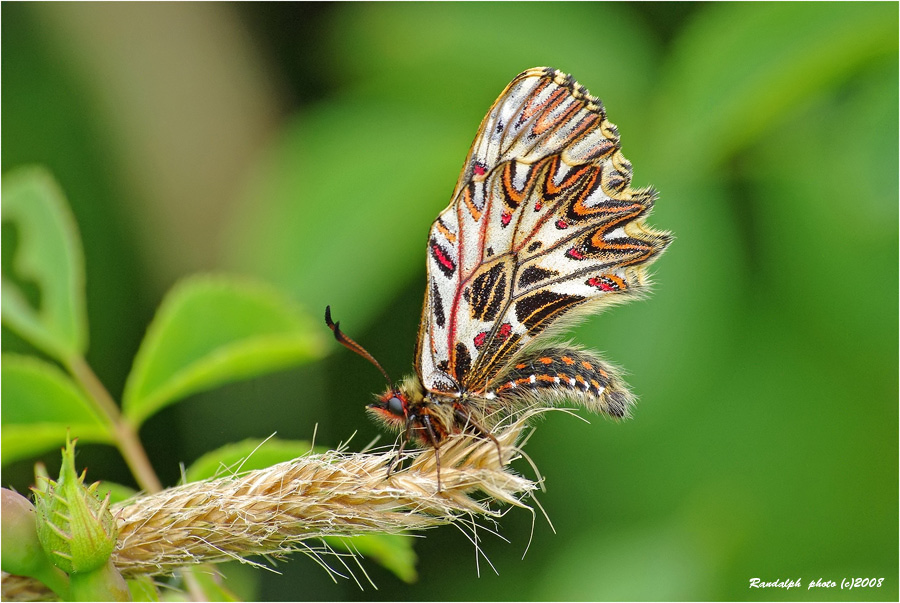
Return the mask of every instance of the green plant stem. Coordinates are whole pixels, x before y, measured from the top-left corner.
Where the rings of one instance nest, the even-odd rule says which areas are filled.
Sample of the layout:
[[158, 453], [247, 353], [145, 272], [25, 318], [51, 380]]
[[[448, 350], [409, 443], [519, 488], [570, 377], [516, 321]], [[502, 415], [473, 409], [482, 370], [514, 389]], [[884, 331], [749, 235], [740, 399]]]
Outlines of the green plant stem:
[[132, 472], [141, 488], [150, 493], [162, 492], [163, 488], [150, 462], [134, 427], [125, 419], [119, 418], [115, 424], [117, 445]]
[[110, 422], [112, 426], [117, 446], [140, 487], [150, 493], [162, 492], [162, 485], [158, 478], [140, 441], [135, 427], [121, 415], [117, 404], [83, 357], [77, 355], [66, 359], [67, 368]]

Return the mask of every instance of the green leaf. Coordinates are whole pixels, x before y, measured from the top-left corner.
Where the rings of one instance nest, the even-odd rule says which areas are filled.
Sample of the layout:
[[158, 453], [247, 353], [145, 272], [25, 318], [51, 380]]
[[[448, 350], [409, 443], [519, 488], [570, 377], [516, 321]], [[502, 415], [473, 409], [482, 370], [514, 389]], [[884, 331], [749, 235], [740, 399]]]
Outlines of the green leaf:
[[818, 5], [802, 3], [767, 3], [763, 4], [711, 5], [686, 29], [672, 51], [666, 79], [660, 85], [659, 114], [654, 122], [663, 143], [655, 149], [660, 166], [682, 171], [689, 164], [693, 176], [704, 177], [703, 168], [713, 167], [730, 154], [770, 131], [789, 111], [859, 71], [863, 65], [884, 57], [897, 57], [896, 8], [890, 5], [841, 3]]
[[[486, 5], [479, 8], [479, 13], [502, 12], [504, 27], [498, 29], [493, 18], [473, 18], [472, 7], [464, 3], [393, 3], [382, 5], [336, 6], [333, 34], [339, 38], [341, 47], [353, 50], [334, 55], [335, 70], [357, 97], [376, 100], [389, 99], [406, 102], [431, 97], [435, 101], [431, 111], [434, 116], [455, 113], [465, 117], [463, 148], [458, 150], [450, 176], [454, 177], [478, 125], [491, 103], [515, 75], [527, 68], [546, 66], [555, 67], [573, 75], [606, 103], [618, 104], [620, 94], [625, 105], [642, 104], [641, 94], [653, 90], [649, 78], [658, 41], [647, 36], [645, 24], [631, 11], [615, 3], [574, 3], [561, 12], [553, 3], [521, 3], [515, 11], [504, 10], [503, 5]], [[599, 23], [614, 23], [615, 27], [603, 27], [604, 53], [589, 53], [580, 44], [522, 45], [522, 39], [544, 39], [550, 21], [556, 31], [564, 32], [568, 40], [586, 40], [596, 35]], [[470, 42], [474, 39], [491, 39], [491, 61], [483, 60], [483, 50]], [[440, 21], [440, 35], [419, 25], [429, 20]], [[398, 48], [416, 48], [417, 52], [398, 52]], [[399, 72], [404, 77], [392, 77]]]
[[[458, 137], [458, 128], [439, 116], [410, 107], [366, 102], [367, 116], [353, 119], [354, 127], [346, 134], [347, 116], [358, 110], [358, 103], [336, 98], [294, 120], [267, 155], [261, 173], [234, 222], [230, 263], [242, 270], [252, 271], [289, 290], [304, 306], [319, 311], [329, 304], [354, 332], [380, 311], [423, 265], [424, 244], [429, 225], [448, 200], [470, 133]], [[354, 178], [346, 177], [334, 158], [345, 153], [347, 136], [358, 141], [377, 141], [377, 151], [354, 166]], [[404, 175], [394, 179], [390, 187], [371, 186], [399, 168]], [[342, 213], [322, 199], [355, 200]], [[444, 159], [451, 167], [445, 171], [436, 159]], [[425, 150], [420, 141], [432, 141], [435, 145]], [[411, 153], [409, 141], [417, 141]]]
[[[188, 482], [211, 478], [226, 473], [259, 469], [290, 460], [311, 452], [322, 452], [311, 448], [311, 443], [300, 440], [281, 440], [274, 438], [263, 440], [251, 438], [210, 451], [195, 461], [187, 470], [185, 475]], [[323, 538], [331, 547], [353, 553], [357, 553], [374, 560], [407, 583], [415, 582], [417, 576], [415, 565], [417, 558], [413, 548], [413, 538], [408, 536], [385, 534], [368, 534], [350, 537], [329, 537]]]
[[312, 451], [310, 442], [299, 440], [283, 440], [275, 438], [265, 440], [250, 438], [243, 441], [226, 445], [205, 454], [192, 463], [185, 473], [185, 481], [190, 482], [216, 477], [222, 474], [266, 468], [272, 465], [299, 457]]
[[125, 415], [138, 425], [160, 409], [189, 395], [221, 385], [286, 368], [320, 357], [324, 348], [322, 330], [275, 290], [257, 283], [232, 277], [206, 275], [185, 280], [171, 291], [163, 302], [141, 345], [125, 388], [123, 407]]
[[231, 602], [242, 601], [237, 595], [223, 585], [221, 576], [214, 572], [208, 571], [210, 567], [196, 566], [190, 569], [196, 585], [205, 596], [204, 600], [211, 601], [220, 601]]
[[2, 459], [4, 464], [18, 459], [27, 458], [65, 443], [68, 431], [82, 443], [91, 442], [112, 443], [113, 437], [109, 426], [77, 386], [61, 370], [50, 364], [32, 357], [4, 354], [2, 358], [2, 397], [3, 401], [2, 424]]
[[[85, 299], [84, 259], [77, 227], [63, 193], [51, 175], [40, 166], [15, 169], [2, 179], [2, 220], [13, 225], [18, 231], [18, 245], [11, 263], [12, 274], [2, 274], [2, 322], [36, 347], [60, 360], [85, 352], [87, 346], [87, 321]], [[15, 280], [33, 283], [38, 288], [40, 300], [35, 308]]]
[[155, 602], [159, 601], [159, 593], [152, 578], [147, 575], [142, 575], [126, 581], [133, 601], [138, 602]]
[[375, 561], [407, 583], [415, 582], [418, 576], [415, 567], [417, 556], [413, 549], [414, 538], [403, 534], [367, 534], [350, 537], [327, 537], [323, 539], [331, 546], [360, 554]]

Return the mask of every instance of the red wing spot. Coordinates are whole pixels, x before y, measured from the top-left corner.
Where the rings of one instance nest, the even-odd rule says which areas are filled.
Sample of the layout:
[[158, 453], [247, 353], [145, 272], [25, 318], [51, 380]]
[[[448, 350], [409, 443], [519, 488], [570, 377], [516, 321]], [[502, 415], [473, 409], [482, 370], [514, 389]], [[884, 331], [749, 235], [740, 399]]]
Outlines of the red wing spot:
[[536, 202], [534, 207], [534, 211], [540, 211], [542, 208], [542, 204], [539, 200], [538, 202]]
[[512, 324], [507, 322], [502, 324], [498, 332], [499, 337], [503, 340], [509, 337], [512, 331]]
[[588, 285], [598, 288], [604, 291], [612, 291], [619, 290], [618, 285], [611, 279], [607, 277], [602, 276], [600, 277], [593, 277], [587, 281]]
[[477, 334], [474, 339], [474, 344], [476, 348], [480, 348], [484, 345], [486, 337], [488, 333], [486, 330]]
[[436, 259], [438, 260], [440, 264], [444, 266], [448, 271], [452, 272], [455, 270], [455, 266], [453, 262], [446, 256], [442, 248], [436, 244], [432, 244], [432, 250]]
[[561, 219], [559, 219], [555, 224], [558, 229], [562, 230], [568, 228], [568, 224], [565, 220]]
[[511, 214], [508, 212], [504, 212], [501, 216], [501, 222], [504, 227], [509, 225], [509, 224], [511, 220]]
[[604, 291], [620, 291], [628, 288], [624, 281], [613, 276], [601, 275], [602, 276], [592, 277], [585, 282], [590, 286], [595, 287]]
[[584, 256], [577, 250], [573, 247], [566, 252], [566, 256], [576, 260], [583, 260]]
[[539, 362], [545, 365], [551, 364], [553, 361], [553, 359], [548, 357], [540, 357], [542, 358], [538, 358], [538, 362]]
[[483, 165], [479, 163], [475, 163], [473, 170], [476, 175], [481, 176], [485, 174], [486, 172], [486, 167]]
[[586, 361], [582, 361], [582, 365], [585, 369], [589, 370], [593, 370], [593, 366], [588, 362]]
[[575, 364], [575, 361], [570, 357], [566, 356], [562, 356], [561, 359], [566, 365], [571, 365]]

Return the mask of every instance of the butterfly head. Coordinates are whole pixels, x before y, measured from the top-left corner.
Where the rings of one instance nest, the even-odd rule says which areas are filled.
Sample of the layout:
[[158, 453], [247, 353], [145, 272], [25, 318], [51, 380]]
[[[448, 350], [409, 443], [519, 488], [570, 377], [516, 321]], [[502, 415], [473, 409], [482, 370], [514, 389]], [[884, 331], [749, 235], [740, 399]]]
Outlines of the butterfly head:
[[424, 396], [424, 391], [419, 380], [415, 375], [411, 375], [397, 387], [390, 386], [385, 392], [378, 397], [377, 401], [368, 405], [367, 410], [376, 418], [382, 421], [392, 428], [399, 429], [405, 429], [411, 419], [415, 420], [420, 411]]
[[375, 417], [380, 420], [385, 422], [389, 426], [395, 428], [401, 428], [405, 426], [408, 420], [409, 412], [409, 401], [406, 395], [401, 391], [394, 389], [388, 389], [385, 393], [380, 396], [377, 401], [372, 403], [367, 406], [367, 410]]

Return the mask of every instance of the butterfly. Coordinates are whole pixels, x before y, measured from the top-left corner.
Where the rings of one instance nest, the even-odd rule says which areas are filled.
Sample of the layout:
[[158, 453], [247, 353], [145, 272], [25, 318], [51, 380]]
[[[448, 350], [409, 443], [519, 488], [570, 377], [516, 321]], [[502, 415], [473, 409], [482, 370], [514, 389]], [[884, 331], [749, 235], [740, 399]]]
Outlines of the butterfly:
[[569, 401], [616, 418], [626, 417], [635, 400], [616, 370], [592, 351], [555, 341], [554, 336], [579, 319], [640, 295], [647, 285], [646, 267], [666, 249], [672, 236], [644, 224], [658, 194], [653, 188], [631, 189], [632, 165], [621, 155], [618, 128], [608, 121], [603, 104], [567, 74], [546, 66], [523, 71], [506, 87], [482, 121], [449, 204], [431, 225], [427, 246], [427, 286], [415, 352], [415, 373], [396, 387], [379, 363], [361, 346], [344, 334], [326, 307], [326, 322], [338, 341], [369, 360], [384, 373], [390, 387], [367, 410], [379, 420], [404, 434], [404, 441], [439, 449], [450, 435], [466, 432], [497, 442], [491, 432], [502, 421], [531, 408]]

